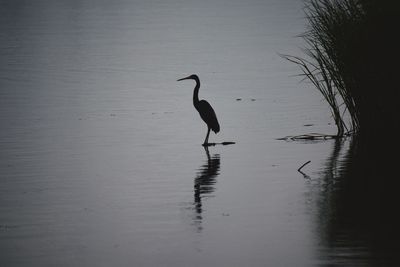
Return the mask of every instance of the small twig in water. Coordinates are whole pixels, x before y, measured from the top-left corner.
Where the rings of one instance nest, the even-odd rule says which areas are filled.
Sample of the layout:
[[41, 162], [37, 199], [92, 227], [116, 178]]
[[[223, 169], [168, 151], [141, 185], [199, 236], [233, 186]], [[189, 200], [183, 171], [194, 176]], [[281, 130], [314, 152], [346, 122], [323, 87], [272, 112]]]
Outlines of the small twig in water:
[[310, 176], [309, 176], [300, 170], [304, 167], [304, 166], [310, 163], [312, 161], [307, 161], [307, 162], [303, 164], [299, 169], [298, 167], [298, 172], [302, 174], [305, 179], [310, 179]]
[[311, 162], [310, 160], [305, 163], [300, 167], [299, 167], [297, 171], [301, 173], [302, 173], [301, 169], [305, 166]]

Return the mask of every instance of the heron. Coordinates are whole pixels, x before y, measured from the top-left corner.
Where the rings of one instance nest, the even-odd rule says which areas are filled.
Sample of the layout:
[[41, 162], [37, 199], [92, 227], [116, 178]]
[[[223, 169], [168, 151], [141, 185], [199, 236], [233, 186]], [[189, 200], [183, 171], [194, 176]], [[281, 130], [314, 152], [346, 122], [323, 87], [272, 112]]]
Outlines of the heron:
[[198, 94], [200, 86], [200, 82], [199, 77], [195, 74], [194, 74], [187, 77], [176, 80], [179, 81], [191, 79], [195, 81], [196, 83], [193, 94], [193, 104], [195, 108], [199, 113], [202, 119], [207, 125], [207, 134], [203, 144], [203, 146], [207, 146], [209, 145], [208, 141], [210, 132], [211, 129], [216, 135], [220, 130], [220, 126], [216, 115], [214, 110], [210, 104], [205, 100], [199, 100]]

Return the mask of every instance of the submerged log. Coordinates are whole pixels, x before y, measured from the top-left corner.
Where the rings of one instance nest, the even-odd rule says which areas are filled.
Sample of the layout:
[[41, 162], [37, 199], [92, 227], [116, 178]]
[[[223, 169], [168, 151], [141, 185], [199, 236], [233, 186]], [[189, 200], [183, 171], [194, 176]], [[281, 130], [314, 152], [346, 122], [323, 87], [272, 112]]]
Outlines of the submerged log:
[[220, 145], [225, 145], [223, 146], [228, 145], [236, 144], [236, 142], [229, 141], [229, 142], [213, 143], [201, 144], [205, 147], [212, 146]]

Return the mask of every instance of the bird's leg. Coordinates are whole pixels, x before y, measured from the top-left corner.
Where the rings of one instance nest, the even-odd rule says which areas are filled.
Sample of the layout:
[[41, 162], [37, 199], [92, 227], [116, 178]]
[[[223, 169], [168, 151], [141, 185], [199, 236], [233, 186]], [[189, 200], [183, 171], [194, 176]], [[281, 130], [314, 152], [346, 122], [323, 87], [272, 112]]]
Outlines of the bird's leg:
[[205, 140], [203, 144], [203, 146], [206, 146], [208, 144], [208, 140], [210, 132], [210, 128], [208, 126], [207, 134]]

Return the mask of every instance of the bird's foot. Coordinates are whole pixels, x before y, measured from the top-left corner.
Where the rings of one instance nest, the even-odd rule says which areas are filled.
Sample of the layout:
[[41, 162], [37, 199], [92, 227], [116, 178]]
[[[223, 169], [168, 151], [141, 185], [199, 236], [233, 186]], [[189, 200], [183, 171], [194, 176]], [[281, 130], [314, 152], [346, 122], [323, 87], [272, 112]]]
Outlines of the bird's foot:
[[215, 143], [203, 143], [202, 146], [206, 147], [210, 146], [214, 146], [217, 144]]

